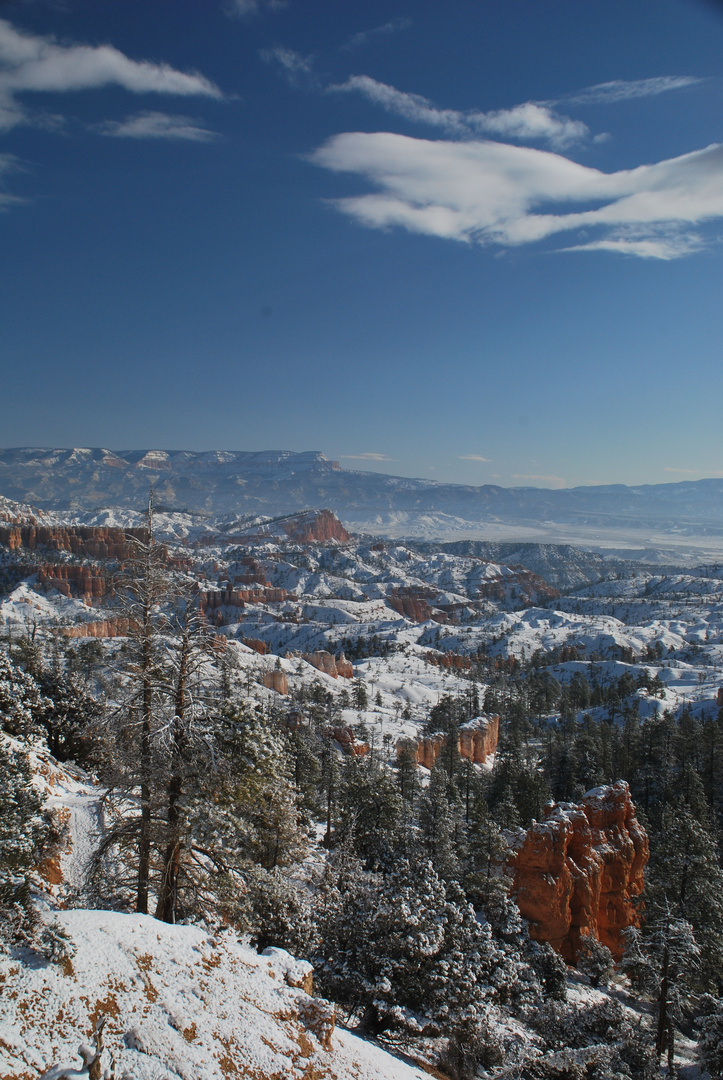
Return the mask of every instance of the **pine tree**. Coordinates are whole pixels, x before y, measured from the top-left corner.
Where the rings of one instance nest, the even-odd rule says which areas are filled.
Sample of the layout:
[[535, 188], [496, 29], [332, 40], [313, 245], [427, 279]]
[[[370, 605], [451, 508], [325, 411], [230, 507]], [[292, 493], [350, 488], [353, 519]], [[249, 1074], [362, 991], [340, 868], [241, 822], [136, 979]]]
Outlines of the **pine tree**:
[[457, 879], [460, 874], [460, 865], [457, 852], [458, 841], [463, 830], [462, 804], [457, 798], [450, 799], [450, 795], [456, 792], [445, 768], [438, 763], [431, 772], [429, 784], [419, 799], [418, 812], [419, 837], [425, 859], [429, 860], [437, 873], [446, 880]]
[[632, 926], [625, 931], [626, 949], [623, 959], [623, 968], [635, 987], [647, 995], [654, 1003], [655, 1015], [655, 1054], [658, 1059], [667, 1052], [669, 1073], [673, 1075], [676, 1023], [680, 1023], [690, 1012], [696, 998], [696, 986], [699, 982], [698, 966], [701, 952], [690, 924], [667, 910], [647, 920], [644, 934]]
[[689, 923], [702, 950], [698, 978], [702, 989], [713, 989], [717, 985], [723, 963], [723, 872], [720, 867], [718, 848], [712, 836], [686, 806], [664, 811], [659, 841], [653, 844], [646, 891], [646, 922], [653, 923], [671, 916]]
[[341, 810], [339, 832], [340, 840], [350, 842], [367, 869], [385, 869], [392, 865], [398, 854], [407, 846], [410, 832], [409, 806], [398, 790], [391, 773], [370, 760], [351, 757], [346, 762], [339, 799]]
[[49, 828], [41, 813], [43, 800], [32, 784], [32, 777], [27, 755], [0, 739], [0, 947], [31, 932], [33, 921], [28, 873], [38, 856], [39, 849], [48, 837]]
[[0, 723], [2, 730], [14, 736], [23, 737], [43, 734], [40, 719], [49, 703], [42, 695], [35, 679], [18, 665], [4, 648], [0, 648]]

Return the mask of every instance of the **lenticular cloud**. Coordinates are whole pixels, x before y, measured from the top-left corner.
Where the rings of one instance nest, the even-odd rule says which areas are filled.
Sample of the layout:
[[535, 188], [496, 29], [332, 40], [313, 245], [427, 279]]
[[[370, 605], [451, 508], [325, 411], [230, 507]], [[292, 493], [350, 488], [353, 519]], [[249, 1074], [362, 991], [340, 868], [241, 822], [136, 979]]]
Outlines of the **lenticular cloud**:
[[699, 151], [630, 170], [607, 173], [576, 163], [560, 154], [493, 141], [424, 140], [387, 132], [375, 133], [346, 133], [335, 136], [311, 155], [311, 161], [332, 171], [356, 174], [368, 181], [375, 191], [333, 201], [337, 208], [365, 226], [377, 228], [401, 227], [408, 230], [444, 238], [509, 247], [537, 242], [562, 233], [578, 233], [564, 250], [611, 250], [640, 257], [670, 259], [692, 251], [702, 243], [694, 227], [723, 218], [723, 146], [715, 144]]

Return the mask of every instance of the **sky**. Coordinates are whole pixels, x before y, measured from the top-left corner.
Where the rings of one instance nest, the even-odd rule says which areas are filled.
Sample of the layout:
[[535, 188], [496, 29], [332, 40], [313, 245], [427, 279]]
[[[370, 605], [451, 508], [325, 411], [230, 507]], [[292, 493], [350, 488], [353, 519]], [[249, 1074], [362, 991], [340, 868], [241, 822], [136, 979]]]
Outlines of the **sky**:
[[558, 487], [605, 483], [664, 483], [723, 475], [723, 4], [695, 0], [282, 0], [0, 0], [0, 443], [5, 446], [103, 446], [113, 449], [319, 450], [345, 467], [478, 485]]

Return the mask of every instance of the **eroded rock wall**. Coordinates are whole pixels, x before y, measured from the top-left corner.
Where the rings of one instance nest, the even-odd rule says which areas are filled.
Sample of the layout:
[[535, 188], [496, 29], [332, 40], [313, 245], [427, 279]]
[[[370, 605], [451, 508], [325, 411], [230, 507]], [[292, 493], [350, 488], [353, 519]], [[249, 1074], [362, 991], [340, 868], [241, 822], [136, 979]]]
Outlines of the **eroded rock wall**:
[[639, 925], [639, 914], [634, 903], [644, 888], [644, 870], [649, 858], [648, 836], [637, 820], [627, 783], [620, 781], [614, 785], [596, 788], [586, 794], [579, 804], [550, 804], [544, 821], [534, 823], [526, 833], [521, 831], [510, 864], [513, 880], [513, 893], [521, 914], [528, 922], [532, 939], [549, 942], [570, 963], [576, 963], [581, 935], [597, 938], [610, 949], [617, 961], [623, 952], [622, 930], [631, 925]]
[[[459, 732], [458, 751], [461, 758], [470, 760], [477, 764], [486, 764], [488, 760], [496, 751], [499, 734], [499, 716], [480, 716], [470, 721], [461, 727]], [[431, 770], [447, 743], [447, 736], [442, 732], [413, 739], [403, 739], [397, 745], [397, 753], [401, 754], [404, 749], [414, 754], [417, 764]]]

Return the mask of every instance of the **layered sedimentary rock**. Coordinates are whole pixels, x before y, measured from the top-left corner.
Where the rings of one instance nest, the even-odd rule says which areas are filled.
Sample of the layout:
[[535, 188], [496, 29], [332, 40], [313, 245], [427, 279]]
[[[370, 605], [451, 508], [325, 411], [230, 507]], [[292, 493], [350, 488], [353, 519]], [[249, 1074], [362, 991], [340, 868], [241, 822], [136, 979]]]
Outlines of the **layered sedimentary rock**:
[[317, 511], [311, 511], [295, 515], [282, 523], [284, 530], [291, 540], [301, 544], [316, 543], [327, 543], [334, 540], [340, 543], [348, 543], [352, 538], [336, 516], [328, 509]]
[[223, 607], [243, 607], [249, 603], [282, 603], [289, 599], [296, 599], [295, 595], [282, 588], [270, 588], [240, 589], [229, 587], [206, 590], [198, 589], [198, 600], [201, 611], [205, 613]]
[[426, 662], [438, 667], [459, 670], [469, 670], [472, 665], [472, 658], [468, 655], [464, 655], [451, 652], [427, 652], [425, 655]]
[[97, 567], [84, 566], [65, 564], [45, 564], [37, 569], [37, 582], [48, 590], [54, 589], [67, 597], [100, 598], [106, 595], [107, 588], [107, 578], [102, 574], [97, 572]]
[[365, 756], [369, 751], [369, 747], [367, 743], [357, 741], [353, 729], [347, 726], [342, 726], [331, 729], [325, 729], [325, 733], [333, 738], [339, 745], [344, 752], [356, 756]]
[[288, 680], [286, 674], [281, 670], [274, 669], [274, 670], [264, 672], [262, 680], [265, 687], [272, 690], [281, 695], [286, 696], [289, 692]]
[[353, 679], [353, 666], [345, 657], [343, 653], [337, 658], [327, 651], [322, 650], [308, 654], [303, 654], [302, 659], [318, 670], [334, 678], [341, 677]]
[[489, 578], [478, 586], [478, 597], [482, 600], [495, 600], [500, 602], [517, 600], [523, 606], [542, 605], [549, 601], [559, 598], [560, 592], [546, 582], [544, 578], [520, 566], [515, 566], [507, 569], [507, 573], [502, 573], [496, 578]]
[[[499, 734], [499, 716], [481, 716], [469, 721], [459, 729], [458, 750], [460, 757], [472, 761], [476, 764], [485, 764], [496, 751]], [[426, 736], [422, 736], [416, 739], [403, 739], [397, 745], [397, 753], [401, 754], [405, 750], [412, 753], [417, 763], [428, 769], [432, 769], [437, 759], [447, 744], [447, 737], [443, 732]]]
[[596, 788], [586, 794], [580, 804], [549, 804], [544, 822], [534, 822], [527, 832], [520, 831], [510, 865], [513, 881], [513, 893], [521, 914], [529, 923], [532, 939], [549, 942], [570, 963], [576, 963], [581, 935], [599, 939], [619, 960], [623, 949], [622, 932], [627, 926], [639, 924], [639, 915], [634, 903], [644, 888], [644, 869], [649, 857], [648, 836], [636, 818], [627, 783], [620, 781], [614, 785]]
[[99, 559], [128, 559], [133, 553], [132, 538], [146, 542], [148, 538], [147, 530], [83, 526], [67, 527], [26, 524], [11, 524], [0, 528], [0, 546], [13, 550], [34, 550], [38, 548], [71, 553], [75, 555]]
[[425, 598], [406, 595], [391, 595], [386, 598], [387, 604], [397, 613], [415, 622], [425, 622], [434, 618], [434, 614]]
[[113, 638], [121, 636], [127, 636], [130, 630], [130, 619], [122, 617], [107, 620], [82, 623], [73, 626], [61, 627], [59, 631], [63, 636], [70, 638]]

